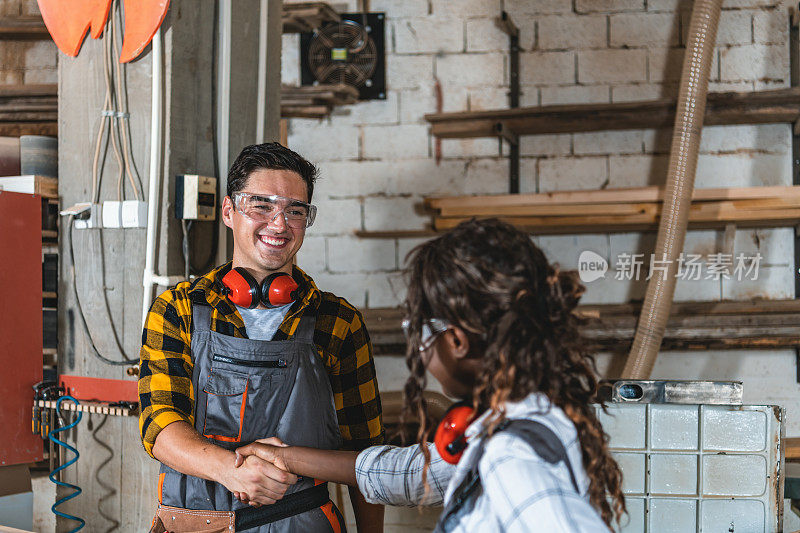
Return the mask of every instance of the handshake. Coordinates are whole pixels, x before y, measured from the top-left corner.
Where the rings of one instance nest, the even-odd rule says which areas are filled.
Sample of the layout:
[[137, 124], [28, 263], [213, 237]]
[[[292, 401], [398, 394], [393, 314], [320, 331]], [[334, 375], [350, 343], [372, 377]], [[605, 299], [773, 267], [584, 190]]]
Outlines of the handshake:
[[298, 480], [298, 476], [290, 471], [287, 466], [284, 453], [289, 447], [276, 437], [264, 438], [247, 445], [236, 449], [235, 463], [227, 487], [239, 501], [255, 507], [272, 504], [281, 499], [291, 485], [295, 484]]

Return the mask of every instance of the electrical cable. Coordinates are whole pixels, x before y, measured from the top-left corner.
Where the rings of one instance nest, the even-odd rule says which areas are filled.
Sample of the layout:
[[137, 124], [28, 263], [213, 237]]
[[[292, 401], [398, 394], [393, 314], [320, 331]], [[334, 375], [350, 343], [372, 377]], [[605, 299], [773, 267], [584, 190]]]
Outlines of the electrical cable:
[[[219, 3], [215, 1], [213, 13], [213, 32], [211, 44], [211, 81], [210, 88], [211, 110], [211, 123], [213, 168], [218, 180], [223, 179], [219, 158], [218, 149], [217, 99], [217, 62], [219, 11]], [[215, 261], [219, 245], [219, 230], [218, 225], [220, 218], [219, 202], [215, 202], [215, 214], [212, 235], [212, 242], [209, 257], [201, 267], [197, 268], [191, 264], [191, 270], [198, 274], [203, 274], [211, 269]]]
[[[69, 244], [71, 267], [72, 284], [76, 300], [77, 306], [83, 327], [95, 356], [103, 362], [110, 365], [119, 366], [127, 366], [137, 364], [139, 360], [134, 360], [129, 358], [120, 344], [112, 323], [112, 328], [117, 347], [123, 359], [120, 361], [116, 361], [103, 356], [98, 349], [88, 326], [79, 293], [76, 275], [76, 265], [74, 255], [74, 216], [70, 215], [69, 224]], [[106, 299], [106, 306], [108, 304]]]
[[[71, 499], [75, 498], [83, 492], [79, 486], [57, 480], [55, 475], [72, 465], [75, 464], [80, 456], [78, 450], [55, 436], [56, 434], [70, 430], [80, 422], [83, 414], [81, 411], [77, 411], [76, 419], [71, 423], [58, 428], [54, 428], [49, 432], [48, 437], [52, 442], [76, 454], [72, 459], [54, 469], [49, 475], [49, 479], [58, 486], [74, 489], [72, 493], [59, 499], [52, 505], [51, 510], [54, 514], [63, 518], [74, 520], [79, 522], [78, 526], [70, 531], [70, 533], [75, 533], [84, 527], [86, 523], [82, 518], [65, 513], [56, 508]], [[56, 413], [62, 421], [64, 418], [61, 412], [62, 403], [66, 400], [73, 402], [77, 406], [81, 405], [76, 399], [66, 394], [58, 399], [56, 405]]]
[[[122, 16], [121, 12], [123, 8], [120, 2], [117, 9], [112, 8], [111, 17], [112, 21], [111, 28], [111, 39], [113, 46], [112, 60], [114, 61], [116, 77], [114, 85], [116, 97], [116, 108], [115, 118], [121, 134], [122, 153], [125, 172], [131, 184], [136, 200], [140, 200], [140, 189], [142, 198], [144, 193], [140, 175], [134, 164], [132, 166], [132, 156], [128, 136], [130, 124], [127, 103], [127, 86], [121, 69], [120, 62], [116, 59], [119, 55], [117, 36], [120, 32], [116, 15]], [[137, 181], [134, 180], [131, 170], [131, 165], [136, 172]]]
[[184, 260], [184, 277], [188, 280], [190, 276], [190, 254], [189, 231], [192, 225], [192, 221], [187, 222], [185, 219], [181, 219], [181, 223], [183, 235], [182, 247], [182, 251]]
[[[116, 92], [114, 88], [114, 84], [113, 73], [111, 65], [115, 60], [114, 55], [114, 19], [113, 14], [107, 22], [103, 37], [104, 52], [103, 61], [107, 98], [110, 104], [109, 111], [112, 119], [116, 116], [118, 112], [116, 108]], [[110, 137], [113, 150], [117, 162], [118, 170], [118, 179], [117, 184], [118, 198], [119, 202], [124, 200], [124, 190], [123, 186], [124, 170], [124, 165], [121, 153], [121, 149], [117, 124], [117, 120], [111, 120], [109, 124]]]

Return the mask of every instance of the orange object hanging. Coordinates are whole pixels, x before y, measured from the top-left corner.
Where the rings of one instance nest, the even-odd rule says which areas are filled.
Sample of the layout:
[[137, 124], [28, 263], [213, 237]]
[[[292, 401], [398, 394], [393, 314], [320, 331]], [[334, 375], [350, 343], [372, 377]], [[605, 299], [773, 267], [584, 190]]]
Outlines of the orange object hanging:
[[[96, 39], [102, 35], [113, 0], [37, 0], [45, 24], [54, 42], [61, 51], [72, 57], [77, 56], [87, 31], [91, 28], [91, 36]], [[119, 62], [124, 63], [132, 61], [146, 48], [163, 21], [169, 6], [169, 0], [124, 0], [125, 22], [124, 20], [125, 33]]]
[[125, 33], [120, 58], [120, 63], [126, 63], [135, 59], [150, 42], [163, 21], [169, 6], [169, 0], [124, 0], [125, 16]]
[[106, 22], [112, 0], [72, 0], [68, 1], [60, 0], [38, 0], [39, 8], [46, 26], [53, 40], [59, 49], [69, 56], [73, 57], [77, 56], [87, 31], [91, 28], [91, 36], [96, 39], [101, 36]]

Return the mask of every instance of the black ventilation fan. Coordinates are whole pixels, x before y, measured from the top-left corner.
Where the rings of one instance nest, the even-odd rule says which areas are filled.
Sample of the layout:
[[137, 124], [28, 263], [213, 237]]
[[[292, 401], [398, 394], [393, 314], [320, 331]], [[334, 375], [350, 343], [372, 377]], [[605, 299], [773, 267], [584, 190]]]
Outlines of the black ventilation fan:
[[312, 33], [301, 34], [301, 84], [306, 85], [343, 83], [358, 88], [360, 100], [386, 99], [385, 78], [384, 13], [343, 13], [340, 22], [329, 23]]

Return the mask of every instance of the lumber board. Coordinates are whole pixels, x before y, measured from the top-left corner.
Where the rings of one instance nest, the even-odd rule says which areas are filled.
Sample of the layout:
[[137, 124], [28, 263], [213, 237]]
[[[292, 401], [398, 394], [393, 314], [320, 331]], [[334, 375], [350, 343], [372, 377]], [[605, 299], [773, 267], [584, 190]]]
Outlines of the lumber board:
[[330, 5], [325, 2], [303, 2], [299, 3], [284, 3], [282, 10], [282, 33], [289, 33], [310, 32], [328, 22], [337, 22], [341, 20], [340, 16]]
[[55, 178], [36, 175], [24, 175], [22, 176], [4, 176], [0, 177], [0, 191], [4, 190], [10, 192], [18, 192], [26, 194], [38, 194], [44, 198], [53, 199], [58, 199], [58, 180]]
[[[425, 205], [435, 209], [457, 209], [469, 207], [498, 206], [515, 206], [553, 204], [573, 204], [577, 205], [599, 203], [659, 202], [664, 200], [665, 188], [659, 186], [603, 189], [599, 190], [576, 190], [535, 193], [438, 197], [425, 198]], [[757, 187], [709, 188], [697, 188], [693, 190], [692, 201], [698, 201], [752, 199], [759, 198], [800, 197], [800, 186], [761, 186]]]
[[784, 448], [785, 458], [788, 461], [800, 461], [800, 437], [787, 437], [782, 440]]
[[58, 136], [58, 125], [56, 120], [52, 121], [18, 122], [0, 122], [0, 136], [18, 137], [24, 135], [33, 135]]
[[[436, 220], [446, 220], [452, 218], [460, 220], [474, 216], [479, 217], [502, 217], [506, 218], [549, 217], [553, 226], [574, 219], [580, 219], [590, 216], [604, 216], [609, 215], [630, 217], [632, 222], [640, 220], [639, 215], [657, 220], [661, 213], [664, 204], [652, 203], [648, 204], [589, 204], [582, 206], [565, 206], [553, 205], [549, 206], [509, 207], [474, 209], [464, 209], [460, 214], [452, 216], [438, 216]], [[692, 203], [690, 207], [690, 221], [720, 221], [725, 220], [733, 222], [761, 218], [791, 218], [794, 210], [800, 209], [800, 198], [762, 199]]]
[[323, 85], [294, 87], [285, 85], [281, 86], [281, 118], [323, 118], [329, 115], [333, 108], [338, 105], [345, 105], [355, 103], [358, 98], [358, 90], [345, 84], [327, 84]]
[[[460, 138], [497, 137], [497, 124], [518, 135], [527, 135], [635, 129], [668, 128], [673, 127], [677, 101], [671, 98], [658, 100], [605, 104], [589, 104], [542, 106], [472, 112], [427, 114], [424, 118], [432, 124], [431, 133], [440, 138]], [[800, 88], [774, 90], [743, 93], [708, 93], [704, 121], [705, 125], [756, 124], [769, 123], [795, 123], [800, 117]]]
[[[443, 218], [454, 217], [488, 216], [544, 216], [559, 217], [579, 215], [604, 215], [608, 214], [623, 215], [649, 214], [654, 215], [660, 214], [663, 204], [654, 202], [647, 203], [604, 203], [577, 205], [571, 204], [556, 204], [508, 206], [501, 206], [495, 207], [489, 206], [454, 208], [443, 209], [439, 216]], [[735, 200], [720, 202], [693, 202], [692, 206], [699, 212], [713, 213], [723, 209], [757, 210], [762, 209], [800, 208], [800, 196], [796, 197]]]
[[330, 113], [331, 109], [330, 107], [322, 105], [323, 106], [281, 106], [281, 118], [324, 118]]
[[396, 239], [394, 238], [416, 238], [435, 237], [438, 233], [432, 229], [423, 229], [419, 230], [406, 230], [384, 231], [368, 231], [358, 230], [354, 232], [354, 236], [361, 238]]
[[[644, 231], [657, 228], [659, 215], [641, 214], [633, 215], [565, 216], [561, 217], [535, 216], [507, 216], [498, 218], [523, 230], [533, 233], [551, 234], [574, 233], [599, 233], [625, 231]], [[800, 222], [800, 207], [795, 209], [755, 210], [731, 210], [723, 209], [717, 212], [711, 212], [690, 210], [689, 229], [710, 229], [722, 227], [729, 223], [735, 223], [741, 227], [769, 227], [792, 226]], [[434, 228], [438, 231], [446, 231], [473, 217], [454, 217], [450, 218], [434, 217]]]
[[8, 85], [0, 85], [0, 98], [16, 97], [57, 96], [58, 92], [57, 84], [10, 84]]
[[[666, 327], [662, 350], [748, 349], [770, 349], [800, 347], [800, 300], [750, 300], [745, 301], [689, 302], [677, 302], [673, 304]], [[594, 350], [612, 350], [627, 349], [632, 341], [642, 303], [605, 305], [580, 305], [574, 313], [589, 320], [581, 328], [582, 333]], [[377, 354], [399, 354], [405, 351], [405, 340], [400, 326], [404, 312], [399, 308], [383, 308], [379, 309], [363, 309], [362, 313]]]
[[50, 35], [45, 25], [41, 16], [18, 16], [16, 17], [6, 17], [0, 18], [0, 40], [47, 40], [51, 39]]

